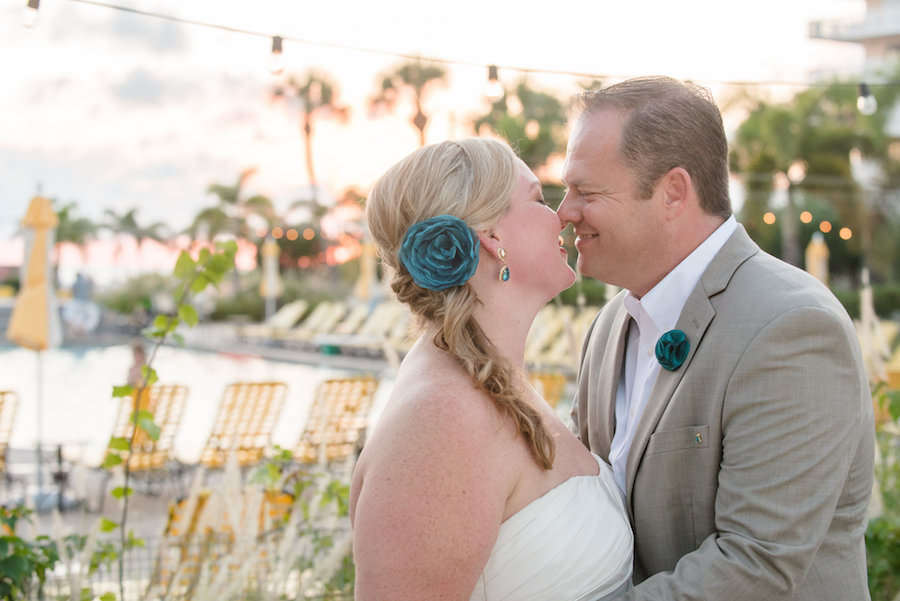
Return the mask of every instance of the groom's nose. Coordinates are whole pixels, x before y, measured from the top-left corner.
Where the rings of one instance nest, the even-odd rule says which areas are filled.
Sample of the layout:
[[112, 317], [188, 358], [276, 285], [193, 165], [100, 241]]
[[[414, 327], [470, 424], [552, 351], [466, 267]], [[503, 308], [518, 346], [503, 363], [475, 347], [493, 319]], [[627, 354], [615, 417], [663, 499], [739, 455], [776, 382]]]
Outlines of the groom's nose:
[[574, 205], [576, 204], [573, 197], [574, 195], [572, 191], [567, 189], [564, 197], [557, 209], [557, 214], [564, 228], [568, 223], [573, 223], [578, 220], [578, 213], [575, 209]]

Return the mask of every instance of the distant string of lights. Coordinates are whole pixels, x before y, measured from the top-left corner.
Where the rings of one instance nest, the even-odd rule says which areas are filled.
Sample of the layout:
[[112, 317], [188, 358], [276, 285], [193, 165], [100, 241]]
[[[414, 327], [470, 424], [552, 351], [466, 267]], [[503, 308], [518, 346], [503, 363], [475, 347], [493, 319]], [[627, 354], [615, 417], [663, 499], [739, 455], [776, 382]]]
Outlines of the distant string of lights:
[[[818, 230], [823, 234], [827, 234], [831, 233], [834, 227], [831, 221], [824, 219], [818, 223]], [[849, 241], [853, 236], [853, 232], [851, 228], [846, 226], [840, 228], [837, 233], [840, 238], [845, 241]], [[763, 216], [763, 222], [767, 225], [773, 225], [777, 222], [777, 217], [775, 213], [771, 211], [766, 211]], [[813, 214], [809, 211], [802, 211], [799, 216], [799, 220], [804, 224], [808, 225], [812, 223], [814, 219]]]
[[[435, 57], [321, 41], [316, 41], [290, 36], [274, 34], [210, 22], [184, 18], [152, 11], [148, 11], [97, 0], [69, 0], [75, 2], [172, 22], [262, 38], [271, 39], [271, 49], [268, 69], [275, 75], [282, 73], [284, 68], [284, 41], [301, 44], [345, 50], [362, 53], [386, 56], [407, 60], [449, 65], [479, 67], [487, 69], [487, 81], [484, 92], [485, 96], [492, 101], [500, 99], [505, 94], [499, 78], [500, 70], [531, 74], [560, 75], [594, 80], [615, 79], [626, 79], [626, 76], [544, 68], [540, 69], [511, 65], [484, 64], [468, 61]], [[744, 87], [776, 86], [797, 87], [810, 87], [831, 85], [823, 82], [775, 81], [704, 80], [700, 83]], [[900, 82], [881, 82], [874, 84], [858, 83], [857, 109], [864, 115], [873, 115], [877, 109], [877, 102], [871, 91], [871, 85], [884, 86], [900, 85]], [[32, 28], [37, 22], [40, 0], [27, 0], [25, 16], [25, 25]]]

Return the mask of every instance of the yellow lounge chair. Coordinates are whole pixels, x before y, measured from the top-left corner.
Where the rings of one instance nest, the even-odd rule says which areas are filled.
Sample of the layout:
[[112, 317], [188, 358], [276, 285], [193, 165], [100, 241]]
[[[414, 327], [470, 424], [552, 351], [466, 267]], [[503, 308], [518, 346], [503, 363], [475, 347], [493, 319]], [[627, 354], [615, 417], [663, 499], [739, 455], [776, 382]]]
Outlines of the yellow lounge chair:
[[319, 329], [319, 324], [323, 322], [333, 310], [331, 301], [322, 301], [316, 305], [308, 315], [292, 328], [274, 333], [274, 338], [282, 342], [287, 342], [297, 338], [305, 340], [311, 337], [312, 333]]
[[535, 362], [550, 365], [569, 368], [573, 370], [577, 369], [580, 352], [588, 329], [599, 311], [599, 307], [591, 306], [586, 306], [578, 313], [570, 323], [565, 324], [561, 332], [545, 351], [539, 354]]
[[293, 451], [294, 461], [305, 464], [327, 464], [344, 462], [353, 457], [361, 449], [367, 425], [367, 419], [378, 385], [378, 379], [369, 376], [325, 380], [318, 386], [309, 417], [298, 442]]
[[[154, 484], [171, 477], [178, 493], [180, 493], [180, 477], [182, 473], [182, 467], [174, 457], [174, 440], [180, 425], [189, 391], [186, 386], [180, 385], [156, 384], [142, 391], [140, 402], [136, 404], [137, 390], [133, 396], [122, 398], [113, 431], [112, 438], [132, 439], [133, 426], [132, 417], [136, 408], [150, 412], [153, 416], [153, 422], [160, 428], [158, 440], [151, 439], [143, 429], [139, 429], [134, 434], [131, 452], [117, 450], [111, 445], [107, 450], [107, 455], [117, 455], [128, 464], [130, 473], [145, 483], [147, 492], [154, 492]], [[99, 506], [101, 511], [104, 505], [108, 480], [111, 475], [110, 471], [105, 469], [105, 480], [100, 492]]]
[[289, 330], [279, 337], [281, 341], [289, 345], [303, 348], [315, 346], [312, 341], [317, 335], [329, 334], [346, 315], [349, 309], [346, 303], [339, 301], [322, 301], [313, 311], [310, 315], [297, 326]]
[[555, 408], [561, 399], [565, 389], [567, 381], [565, 375], [559, 371], [535, 371], [528, 374], [529, 381], [539, 395], [547, 401], [550, 406]]
[[238, 337], [247, 340], [270, 339], [279, 335], [294, 327], [307, 311], [309, 305], [306, 300], [300, 299], [286, 304], [279, 309], [264, 322], [259, 324], [247, 324], [239, 327], [237, 331]]
[[[168, 517], [147, 591], [149, 598], [191, 598], [191, 594], [199, 585], [204, 568], [214, 574], [223, 569], [236, 573], [245, 561], [253, 562], [259, 572], [266, 573], [268, 555], [284, 534], [284, 526], [294, 505], [294, 496], [282, 493], [265, 493], [255, 498], [244, 488], [238, 498], [222, 499], [223, 491], [211, 491], [207, 489], [169, 505]], [[259, 523], [247, 519], [248, 511], [256, 510]], [[237, 536], [251, 536], [250, 541], [237, 542]], [[236, 523], [241, 525], [241, 532], [236, 534], [232, 526]], [[239, 518], [228, 517], [233, 510]]]
[[227, 386], [220, 401], [213, 427], [202, 452], [199, 462], [209, 468], [219, 468], [223, 466], [229, 453], [235, 453], [239, 466], [244, 467], [254, 464], [260, 460], [269, 444], [276, 420], [284, 403], [288, 386], [282, 382], [235, 382]]
[[333, 333], [337, 335], [350, 336], [356, 334], [366, 321], [370, 313], [369, 307], [364, 304], [356, 304], [349, 312], [335, 327]]
[[409, 316], [409, 310], [405, 305], [393, 300], [388, 300], [378, 304], [372, 312], [355, 337], [346, 344], [352, 354], [357, 354], [377, 356], [383, 353], [385, 344], [392, 343], [396, 346], [401, 343], [400, 338], [405, 338], [406, 328]]
[[542, 314], [551, 304], [541, 310], [526, 340], [525, 358], [528, 363], [540, 363], [542, 355], [553, 345], [560, 336], [564, 335], [567, 324], [574, 318], [574, 308], [567, 305], [559, 306]]

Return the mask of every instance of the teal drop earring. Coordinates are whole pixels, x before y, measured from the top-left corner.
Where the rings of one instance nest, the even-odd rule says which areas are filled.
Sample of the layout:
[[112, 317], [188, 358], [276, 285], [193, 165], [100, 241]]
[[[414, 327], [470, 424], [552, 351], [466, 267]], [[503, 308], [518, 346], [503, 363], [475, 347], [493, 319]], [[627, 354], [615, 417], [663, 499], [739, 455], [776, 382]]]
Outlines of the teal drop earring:
[[505, 282], [509, 280], [510, 276], [510, 272], [508, 267], [505, 261], [506, 253], [505, 249], [500, 247], [497, 252], [499, 260], [503, 263], [499, 273], [499, 280]]

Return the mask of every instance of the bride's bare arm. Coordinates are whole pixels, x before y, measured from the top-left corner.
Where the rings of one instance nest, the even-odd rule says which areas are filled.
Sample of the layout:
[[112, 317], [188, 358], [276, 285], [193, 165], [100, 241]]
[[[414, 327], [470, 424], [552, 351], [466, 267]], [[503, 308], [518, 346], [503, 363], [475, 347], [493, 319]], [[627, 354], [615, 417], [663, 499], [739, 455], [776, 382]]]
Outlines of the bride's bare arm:
[[414, 398], [403, 399], [399, 408], [384, 416], [360, 459], [354, 478], [351, 517], [353, 521], [357, 601], [451, 600], [468, 601], [492, 549], [504, 514], [505, 503], [515, 483], [516, 469], [502, 451], [513, 440], [512, 425], [503, 420], [490, 401], [466, 383], [460, 385], [423, 387]]

